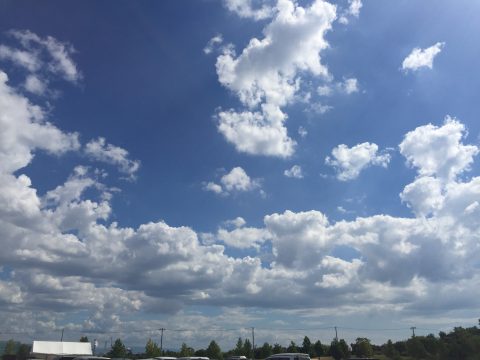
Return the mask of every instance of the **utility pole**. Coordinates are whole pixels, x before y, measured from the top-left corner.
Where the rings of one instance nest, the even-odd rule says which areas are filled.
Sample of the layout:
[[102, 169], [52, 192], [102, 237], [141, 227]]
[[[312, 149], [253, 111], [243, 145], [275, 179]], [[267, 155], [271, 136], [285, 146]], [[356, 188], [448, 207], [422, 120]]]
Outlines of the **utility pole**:
[[62, 329], [61, 340], [61, 342], [63, 342], [64, 330], [65, 329]]
[[158, 330], [161, 330], [161, 339], [160, 348], [161, 354], [163, 357], [163, 336], [165, 328], [162, 328]]
[[250, 328], [252, 329], [252, 359], [254, 360], [255, 358], [255, 340], [254, 331], [254, 327]]
[[412, 331], [412, 338], [415, 337], [415, 331], [416, 327], [414, 326], [410, 327], [410, 328]]
[[335, 331], [335, 338], [336, 342], [338, 342], [338, 338], [337, 327], [336, 326], [334, 327]]

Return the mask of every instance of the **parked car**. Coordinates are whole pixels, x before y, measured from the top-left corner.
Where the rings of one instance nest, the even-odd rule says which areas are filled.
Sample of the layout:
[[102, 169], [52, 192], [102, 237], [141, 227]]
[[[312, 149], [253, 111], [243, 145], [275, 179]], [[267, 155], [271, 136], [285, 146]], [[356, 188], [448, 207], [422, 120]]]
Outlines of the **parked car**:
[[310, 360], [310, 358], [308, 354], [300, 353], [278, 353], [280, 354], [275, 354], [268, 357], [266, 360]]
[[245, 356], [230, 356], [225, 360], [247, 360], [247, 357]]

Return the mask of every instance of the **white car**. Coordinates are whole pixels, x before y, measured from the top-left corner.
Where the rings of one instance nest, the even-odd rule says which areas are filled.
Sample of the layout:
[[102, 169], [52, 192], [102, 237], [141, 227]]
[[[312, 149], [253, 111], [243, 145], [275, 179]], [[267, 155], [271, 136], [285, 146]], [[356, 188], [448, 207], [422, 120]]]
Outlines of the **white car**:
[[268, 357], [266, 360], [310, 360], [310, 356], [308, 354], [300, 353], [278, 353], [280, 354], [275, 354]]

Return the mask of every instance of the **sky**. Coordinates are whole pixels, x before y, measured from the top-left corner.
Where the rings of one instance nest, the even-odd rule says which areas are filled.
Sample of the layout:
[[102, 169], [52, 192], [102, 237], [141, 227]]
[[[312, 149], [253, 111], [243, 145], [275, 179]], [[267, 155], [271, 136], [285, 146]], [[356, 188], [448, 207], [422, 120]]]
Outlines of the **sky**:
[[5, 1], [0, 1], [0, 303], [0, 340], [59, 340], [63, 328], [65, 340], [76, 340], [84, 334], [103, 343], [120, 336], [128, 346], [143, 346], [149, 337], [159, 342], [160, 328], [165, 328], [164, 347], [176, 349], [184, 342], [199, 349], [215, 339], [225, 351], [234, 347], [238, 337], [249, 337], [254, 326], [256, 344], [301, 342], [304, 336], [330, 344], [337, 325], [340, 337], [350, 342], [361, 335], [378, 344], [409, 337], [413, 325], [421, 335], [477, 324], [480, 305], [480, 269], [479, 85], [478, 3], [470, 1], [277, 0], [127, 1]]

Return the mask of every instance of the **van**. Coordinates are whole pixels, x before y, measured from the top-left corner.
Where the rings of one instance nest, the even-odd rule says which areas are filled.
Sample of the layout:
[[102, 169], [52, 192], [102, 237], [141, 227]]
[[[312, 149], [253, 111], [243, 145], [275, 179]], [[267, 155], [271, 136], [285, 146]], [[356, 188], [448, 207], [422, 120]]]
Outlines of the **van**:
[[275, 354], [268, 357], [266, 360], [310, 360], [310, 358], [308, 354], [300, 353], [278, 353], [280, 354]]

